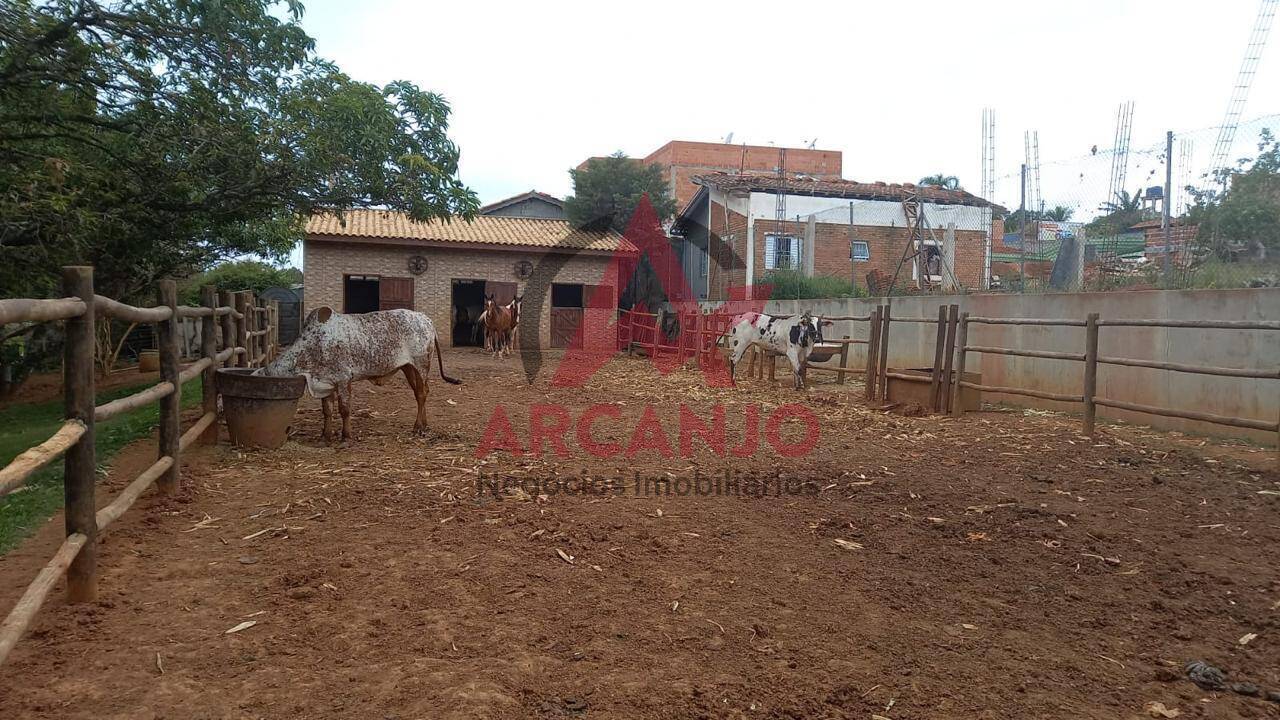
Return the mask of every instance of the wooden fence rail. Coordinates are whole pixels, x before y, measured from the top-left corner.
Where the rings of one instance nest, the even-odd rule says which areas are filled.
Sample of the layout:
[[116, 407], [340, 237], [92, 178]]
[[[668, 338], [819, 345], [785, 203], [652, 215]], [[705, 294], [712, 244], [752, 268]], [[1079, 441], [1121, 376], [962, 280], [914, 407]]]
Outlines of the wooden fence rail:
[[[201, 289], [201, 307], [177, 306], [175, 282], [166, 279], [158, 282], [156, 307], [138, 307], [94, 294], [92, 267], [63, 267], [63, 298], [49, 300], [31, 299], [0, 300], [0, 326], [8, 323], [64, 321], [64, 393], [66, 421], [52, 437], [18, 455], [0, 470], [0, 498], [18, 488], [37, 471], [62, 456], [66, 538], [0, 625], [0, 665], [4, 662], [60, 579], [66, 577], [69, 603], [95, 601], [97, 594], [97, 545], [99, 533], [126, 512], [153, 484], [166, 494], [178, 490], [182, 452], [197, 442], [216, 443], [216, 400], [213, 370], [234, 361], [245, 367], [260, 367], [277, 354], [277, 305], [260, 305], [250, 292], [219, 293], [209, 286]], [[139, 392], [94, 407], [95, 320], [99, 315], [131, 322], [156, 324], [161, 369], [159, 382]], [[97, 509], [96, 486], [95, 423], [154, 403], [160, 406], [158, 460], [140, 474], [106, 506]], [[201, 358], [184, 368], [179, 368], [177, 321], [184, 317], [201, 318]], [[202, 376], [202, 415], [184, 433], [180, 428], [180, 387]]]

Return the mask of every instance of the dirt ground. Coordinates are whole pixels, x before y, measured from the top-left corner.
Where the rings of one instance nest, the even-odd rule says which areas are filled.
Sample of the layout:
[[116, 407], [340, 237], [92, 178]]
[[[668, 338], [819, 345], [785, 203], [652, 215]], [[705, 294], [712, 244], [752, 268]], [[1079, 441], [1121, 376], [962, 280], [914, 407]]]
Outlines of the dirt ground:
[[[1266, 690], [1280, 690], [1280, 476], [1268, 465], [1274, 454], [1127, 427], [1104, 426], [1094, 440], [1080, 437], [1078, 419], [1036, 412], [983, 412], [960, 419], [900, 416], [866, 408], [859, 385], [820, 384], [805, 393], [748, 380], [731, 389], [709, 389], [695, 370], [660, 377], [646, 360], [618, 358], [579, 390], [527, 383], [516, 362], [459, 352], [446, 355], [446, 369], [465, 379], [461, 387], [431, 381], [429, 436], [412, 436], [413, 402], [403, 379], [385, 387], [357, 386], [354, 442], [331, 446], [319, 442], [319, 403], [304, 399], [294, 440], [279, 451], [242, 452], [223, 445], [187, 454], [179, 497], [143, 499], [106, 537], [101, 555], [101, 603], [71, 608], [55, 596], [0, 673], [0, 717], [45, 718], [1126, 718], [1159, 716], [1153, 701], [1184, 717], [1279, 717], [1280, 704], [1231, 692], [1202, 691], [1181, 675], [1184, 662], [1200, 658]], [[764, 415], [798, 401], [822, 417], [818, 446], [802, 457], [780, 457], [765, 441], [755, 457], [719, 457], [699, 442], [696, 457], [591, 457], [568, 432], [569, 457], [474, 456], [495, 405], [503, 405], [519, 438], [527, 441], [530, 404], [563, 403], [575, 420], [588, 405], [610, 403], [623, 417], [597, 422], [595, 439], [625, 442], [649, 405], [676, 447], [680, 403], [704, 418], [722, 403], [734, 445], [749, 405]], [[8, 608], [58, 542], [60, 518], [0, 563], [0, 607]], [[721, 477], [730, 470], [738, 491], [717, 495], [645, 493], [645, 478]], [[140, 443], [122, 454], [103, 484], [108, 498], [154, 457], [154, 444]], [[572, 494], [538, 481], [585, 477], [610, 489]], [[480, 476], [522, 479], [531, 488], [491, 492]]]

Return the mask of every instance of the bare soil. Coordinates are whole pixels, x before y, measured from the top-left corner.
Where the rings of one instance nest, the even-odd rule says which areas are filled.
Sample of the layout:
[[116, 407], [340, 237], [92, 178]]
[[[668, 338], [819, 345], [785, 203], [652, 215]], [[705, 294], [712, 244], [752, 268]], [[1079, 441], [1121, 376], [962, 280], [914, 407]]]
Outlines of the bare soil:
[[[1265, 690], [1280, 690], [1279, 475], [1269, 466], [1275, 454], [1111, 425], [1084, 439], [1074, 418], [1042, 413], [984, 412], [958, 419], [898, 416], [865, 407], [859, 385], [824, 382], [803, 393], [750, 380], [730, 389], [708, 388], [695, 370], [660, 376], [646, 360], [618, 358], [579, 390], [526, 382], [517, 362], [458, 352], [446, 355], [446, 369], [466, 380], [459, 388], [431, 379], [432, 432], [413, 437], [413, 397], [403, 382], [356, 388], [355, 441], [330, 447], [319, 441], [319, 403], [304, 399], [294, 440], [278, 451], [244, 452], [222, 445], [187, 454], [179, 497], [143, 499], [103, 541], [100, 603], [73, 607], [54, 597], [0, 673], [0, 717], [29, 718], [1030, 718], [1137, 718], [1155, 701], [1190, 718], [1278, 717], [1280, 704], [1232, 693], [1201, 690], [1181, 675], [1184, 662], [1201, 658]], [[593, 403], [613, 404], [623, 417], [598, 421], [594, 438], [623, 442], [650, 405], [678, 451], [679, 405], [706, 419], [716, 403], [725, 407], [731, 447], [739, 442], [747, 406], [772, 410], [795, 401], [821, 416], [819, 445], [803, 457], [781, 457], [764, 441], [755, 457], [718, 457], [698, 440], [696, 457], [591, 457], [568, 432], [569, 457], [474, 456], [495, 406], [503, 405], [520, 440], [528, 440], [528, 407], [538, 403], [562, 403], [575, 419]], [[0, 607], [8, 609], [59, 540], [61, 518], [0, 562]], [[717, 495], [645, 493], [645, 478], [723, 477], [730, 470], [738, 492]], [[122, 453], [103, 485], [109, 497], [155, 456], [154, 443], [140, 443]], [[538, 481], [585, 477], [608, 490], [572, 493]], [[529, 489], [494, 492], [478, 476], [529, 480]]]

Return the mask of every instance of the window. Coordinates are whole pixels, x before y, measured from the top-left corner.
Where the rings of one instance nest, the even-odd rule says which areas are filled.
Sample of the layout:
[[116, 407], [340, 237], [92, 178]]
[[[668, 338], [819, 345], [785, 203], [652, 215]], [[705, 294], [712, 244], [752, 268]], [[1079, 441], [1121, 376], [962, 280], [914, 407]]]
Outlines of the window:
[[766, 235], [765, 242], [765, 270], [784, 269], [798, 269], [802, 267], [801, 244], [800, 240], [794, 236]]
[[870, 257], [869, 244], [864, 241], [853, 241], [851, 244], [851, 257], [852, 261], [865, 262], [869, 261]]

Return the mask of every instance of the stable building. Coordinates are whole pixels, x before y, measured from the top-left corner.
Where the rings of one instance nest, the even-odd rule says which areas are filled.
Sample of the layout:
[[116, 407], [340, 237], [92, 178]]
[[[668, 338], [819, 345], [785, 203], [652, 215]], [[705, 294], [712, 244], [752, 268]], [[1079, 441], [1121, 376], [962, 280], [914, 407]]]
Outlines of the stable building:
[[538, 315], [538, 347], [572, 347], [588, 305], [608, 314], [616, 313], [619, 268], [633, 266], [636, 248], [615, 231], [575, 229], [566, 220], [515, 215], [480, 215], [471, 220], [414, 222], [401, 212], [373, 209], [353, 209], [340, 215], [318, 214], [307, 221], [303, 250], [307, 310], [326, 305], [346, 314], [401, 308], [422, 311], [434, 321], [442, 343], [453, 347], [482, 345], [477, 323], [485, 294], [493, 294], [501, 304], [523, 295], [523, 311]]

